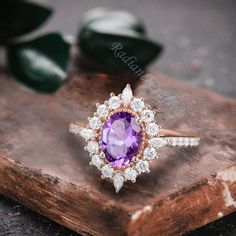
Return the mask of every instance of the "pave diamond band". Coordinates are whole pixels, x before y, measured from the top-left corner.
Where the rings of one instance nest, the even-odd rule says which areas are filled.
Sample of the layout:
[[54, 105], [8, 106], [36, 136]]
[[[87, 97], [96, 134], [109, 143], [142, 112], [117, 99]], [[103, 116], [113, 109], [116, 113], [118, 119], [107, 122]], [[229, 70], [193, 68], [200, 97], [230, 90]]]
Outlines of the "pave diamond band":
[[199, 146], [200, 138], [186, 132], [164, 129], [160, 127], [156, 120], [156, 110], [152, 109], [149, 105], [145, 103], [143, 98], [138, 98], [134, 96], [131, 88], [128, 84], [120, 95], [116, 96], [112, 93], [110, 98], [102, 104], [96, 104], [97, 109], [93, 116], [88, 118], [88, 124], [81, 122], [77, 122], [69, 124], [69, 131], [73, 134], [81, 136], [85, 140], [87, 144], [84, 149], [89, 152], [91, 159], [90, 164], [96, 167], [101, 173], [101, 177], [111, 179], [117, 193], [122, 187], [125, 181], [135, 182], [137, 177], [142, 174], [150, 172], [150, 163], [158, 158], [159, 149], [170, 146], [175, 147], [194, 147]]
[[198, 146], [200, 141], [200, 138], [194, 137], [166, 137], [164, 138], [168, 146], [182, 146], [187, 147], [192, 146], [190, 147], [194, 146]]

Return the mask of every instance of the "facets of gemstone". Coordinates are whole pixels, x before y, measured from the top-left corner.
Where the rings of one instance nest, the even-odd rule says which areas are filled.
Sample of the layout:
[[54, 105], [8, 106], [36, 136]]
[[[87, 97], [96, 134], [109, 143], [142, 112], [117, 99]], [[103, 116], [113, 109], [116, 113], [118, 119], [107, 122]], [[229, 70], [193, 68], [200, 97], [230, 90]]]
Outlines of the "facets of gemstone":
[[101, 148], [103, 151], [108, 162], [113, 166], [117, 167], [121, 167], [128, 164], [133, 158], [135, 156], [138, 154], [140, 145], [142, 140], [141, 130], [136, 121], [136, 117], [128, 112], [117, 112], [112, 115], [104, 125], [102, 129], [101, 140]]
[[146, 173], [150, 172], [149, 168], [149, 164], [148, 161], [142, 160], [141, 160], [137, 162], [136, 167], [137, 171], [140, 173], [141, 173], [148, 172]]
[[127, 85], [124, 89], [122, 93], [122, 100], [125, 105], [129, 104], [131, 101], [133, 97], [132, 91], [130, 87], [130, 85]]
[[86, 140], [87, 140], [91, 139], [95, 137], [95, 133], [92, 129], [82, 128], [81, 130], [80, 128], [79, 134], [80, 136]]
[[155, 136], [158, 135], [159, 131], [159, 126], [155, 123], [149, 123], [147, 126], [146, 130], [147, 134], [151, 136]]
[[164, 147], [167, 145], [167, 141], [163, 138], [156, 137], [149, 140], [149, 145], [155, 148], [159, 148]]
[[102, 104], [103, 105], [99, 105], [97, 109], [97, 113], [99, 117], [106, 117], [108, 114], [108, 110], [106, 105]]
[[154, 119], [154, 112], [152, 110], [148, 109], [147, 109], [143, 111], [142, 110], [141, 116], [141, 118], [145, 123], [149, 123], [153, 121]]
[[131, 106], [132, 110], [136, 111], [137, 112], [141, 112], [145, 106], [143, 101], [140, 99], [137, 98], [135, 99], [131, 102]]
[[91, 154], [97, 153], [98, 149], [99, 151], [99, 146], [97, 142], [91, 141], [89, 141], [86, 148], [87, 148], [87, 151]]
[[124, 172], [125, 179], [127, 180], [131, 180], [133, 182], [137, 181], [136, 180], [137, 175], [137, 171], [131, 168], [127, 168]]
[[96, 130], [100, 128], [101, 126], [101, 120], [97, 117], [92, 117], [89, 121], [89, 125], [91, 129]]
[[109, 99], [108, 104], [109, 108], [112, 109], [118, 109], [120, 106], [121, 102], [119, 97], [117, 96], [113, 96]]
[[95, 166], [96, 166], [99, 170], [102, 164], [103, 164], [103, 160], [101, 159], [99, 155], [93, 155], [91, 160], [91, 164]]
[[113, 183], [117, 193], [119, 192], [119, 191], [122, 187], [125, 180], [123, 176], [119, 173], [116, 173], [113, 178]]
[[113, 174], [113, 169], [108, 165], [106, 165], [102, 167], [101, 170], [103, 176], [107, 178], [111, 178]]
[[155, 159], [157, 156], [156, 149], [152, 147], [148, 147], [146, 148], [145, 148], [143, 153], [144, 159], [149, 160]]

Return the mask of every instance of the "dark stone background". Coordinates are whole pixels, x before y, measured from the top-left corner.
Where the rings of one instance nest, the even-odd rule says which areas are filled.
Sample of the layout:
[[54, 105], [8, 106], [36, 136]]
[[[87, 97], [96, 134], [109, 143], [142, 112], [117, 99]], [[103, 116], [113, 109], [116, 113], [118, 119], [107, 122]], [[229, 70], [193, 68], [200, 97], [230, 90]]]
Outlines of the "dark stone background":
[[[167, 47], [161, 59], [153, 64], [151, 69], [157, 69], [164, 73], [174, 77], [184, 79], [197, 86], [205, 87], [227, 96], [236, 97], [236, 75], [235, 71], [236, 65], [236, 1], [232, 0], [137, 0], [101, 0], [97, 1], [87, 0], [51, 0], [50, 3], [56, 9], [56, 15], [38, 32], [55, 31], [59, 30], [69, 34], [76, 34], [80, 18], [83, 13], [90, 8], [100, 6], [112, 6], [122, 8], [134, 12], [144, 20], [148, 28], [148, 31], [151, 37], [160, 41]], [[10, 200], [0, 196], [0, 236], [22, 236], [26, 235], [35, 236], [73, 236], [77, 234], [56, 224], [49, 220]], [[235, 213], [192, 232], [187, 236], [232, 236], [236, 235], [236, 213]]]

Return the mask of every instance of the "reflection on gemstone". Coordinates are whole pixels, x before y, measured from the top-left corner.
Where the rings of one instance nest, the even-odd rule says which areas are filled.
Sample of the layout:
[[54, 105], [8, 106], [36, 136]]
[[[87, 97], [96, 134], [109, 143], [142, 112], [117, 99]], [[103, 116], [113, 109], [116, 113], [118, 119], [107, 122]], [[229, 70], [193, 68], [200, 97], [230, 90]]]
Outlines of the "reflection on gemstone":
[[135, 116], [127, 112], [118, 112], [113, 114], [104, 125], [102, 129], [101, 140], [101, 147], [105, 155], [107, 160], [112, 166], [119, 167], [126, 165], [131, 161], [134, 156], [138, 154], [140, 145], [142, 140], [141, 133], [141, 129], [137, 124]]

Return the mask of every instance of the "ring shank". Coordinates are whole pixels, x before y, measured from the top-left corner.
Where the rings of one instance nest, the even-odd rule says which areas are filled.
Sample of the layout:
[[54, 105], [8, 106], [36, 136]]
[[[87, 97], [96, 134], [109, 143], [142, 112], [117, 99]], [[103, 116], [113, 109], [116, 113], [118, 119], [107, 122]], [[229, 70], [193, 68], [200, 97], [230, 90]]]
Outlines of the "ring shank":
[[161, 128], [159, 132], [161, 138], [162, 137], [189, 137], [196, 138], [198, 137], [194, 135], [187, 132], [177, 130], [173, 130], [165, 129]]
[[198, 146], [200, 141], [200, 138], [194, 135], [183, 131], [171, 130], [167, 129], [163, 129], [161, 128], [159, 132], [160, 137], [165, 140], [166, 145], [171, 146], [186, 146], [184, 147], [191, 146]]

